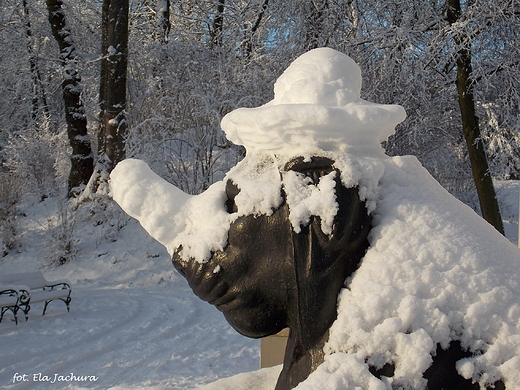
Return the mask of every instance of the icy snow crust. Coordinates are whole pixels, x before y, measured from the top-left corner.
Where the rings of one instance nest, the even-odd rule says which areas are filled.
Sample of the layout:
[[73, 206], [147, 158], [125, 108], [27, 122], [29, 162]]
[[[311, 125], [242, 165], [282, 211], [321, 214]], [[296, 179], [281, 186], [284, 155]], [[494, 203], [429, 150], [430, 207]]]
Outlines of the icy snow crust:
[[[207, 261], [213, 251], [225, 248], [229, 225], [240, 215], [268, 215], [282, 203], [281, 189], [286, 193], [292, 227], [297, 233], [313, 214], [321, 217], [323, 232], [329, 233], [338, 207], [335, 199], [333, 173], [322, 178], [317, 186], [310, 184], [297, 172], [283, 172], [283, 165], [293, 157], [318, 155], [332, 158], [341, 173], [341, 181], [347, 187], [357, 186], [373, 217], [369, 248], [360, 266], [340, 294], [337, 321], [332, 325], [324, 363], [296, 389], [352, 389], [381, 390], [396, 387], [422, 389], [425, 385], [422, 375], [431, 363], [438, 343], [445, 349], [455, 339], [475, 355], [457, 363], [460, 374], [484, 386], [502, 379], [508, 388], [516, 388], [520, 380], [520, 251], [469, 208], [446, 192], [413, 157], [387, 157], [380, 144], [406, 116], [400, 106], [384, 106], [362, 101], [359, 96], [361, 81], [359, 69], [349, 57], [329, 49], [316, 49], [297, 59], [277, 81], [274, 101], [256, 109], [238, 109], [224, 118], [221, 124], [231, 140], [247, 147], [247, 157], [230, 171], [223, 181], [216, 183], [201, 195], [189, 196], [168, 185], [139, 160], [127, 160], [117, 166], [111, 177], [114, 199], [172, 253], [181, 244], [183, 248], [182, 255], [186, 260]], [[241, 189], [235, 200], [239, 211], [230, 215], [225, 208], [225, 183], [229, 178]], [[387, 362], [396, 366], [394, 377], [378, 379], [369, 372], [369, 366], [382, 367]]]

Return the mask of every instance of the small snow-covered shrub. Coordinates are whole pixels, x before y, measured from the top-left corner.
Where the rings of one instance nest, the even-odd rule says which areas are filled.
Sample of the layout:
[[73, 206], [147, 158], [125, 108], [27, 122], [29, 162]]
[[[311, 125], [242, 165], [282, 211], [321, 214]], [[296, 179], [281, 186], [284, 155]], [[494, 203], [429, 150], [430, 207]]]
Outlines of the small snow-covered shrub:
[[51, 131], [46, 123], [41, 123], [39, 129], [30, 126], [23, 130], [9, 135], [6, 146], [2, 151], [5, 166], [19, 178], [26, 194], [33, 194], [42, 200], [48, 197], [57, 195], [66, 183], [70, 167], [67, 139], [64, 131]]
[[74, 208], [74, 213], [78, 222], [90, 225], [96, 238], [96, 248], [104, 241], [111, 242], [117, 241], [120, 230], [127, 225], [129, 218], [113, 200], [109, 197], [108, 174], [102, 165], [98, 164], [92, 177], [82, 193], [76, 198], [70, 201]]

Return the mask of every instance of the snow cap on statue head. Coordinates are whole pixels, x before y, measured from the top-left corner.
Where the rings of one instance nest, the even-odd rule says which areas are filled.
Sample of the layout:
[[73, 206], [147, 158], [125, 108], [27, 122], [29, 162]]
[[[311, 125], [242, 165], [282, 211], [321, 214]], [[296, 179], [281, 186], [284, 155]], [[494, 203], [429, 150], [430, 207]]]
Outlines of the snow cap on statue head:
[[275, 96], [271, 104], [308, 104], [332, 106], [344, 106], [353, 101], [359, 100], [361, 88], [361, 70], [351, 58], [337, 51], [324, 48], [311, 51], [297, 58], [278, 79], [273, 87]]
[[291, 156], [317, 154], [323, 151], [345, 152], [360, 155], [380, 155], [385, 153], [380, 144], [395, 132], [395, 126], [407, 118], [402, 106], [371, 103], [360, 98], [361, 85], [362, 81], [360, 68], [351, 58], [344, 54], [329, 48], [318, 48], [310, 51], [302, 55], [293, 62], [277, 80], [274, 86], [274, 99], [266, 104], [256, 108], [239, 108], [226, 115], [220, 123], [230, 141], [245, 146], [248, 151], [259, 152], [269, 152]]

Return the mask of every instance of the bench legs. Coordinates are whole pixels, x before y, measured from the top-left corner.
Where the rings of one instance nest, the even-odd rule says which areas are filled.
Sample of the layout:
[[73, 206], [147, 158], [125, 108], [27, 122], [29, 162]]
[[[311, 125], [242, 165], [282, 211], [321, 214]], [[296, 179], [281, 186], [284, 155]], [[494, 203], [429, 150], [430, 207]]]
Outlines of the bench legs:
[[9, 310], [13, 313], [15, 323], [16, 323], [17, 326], [17, 316], [16, 314], [18, 310], [18, 306], [7, 306], [1, 308], [0, 320], [0, 324], [2, 322], [3, 318], [5, 312]]
[[[25, 319], [28, 322], [28, 314], [30, 310], [31, 295], [28, 290], [21, 288], [7, 288], [0, 291], [0, 295], [2, 295], [2, 305], [0, 308], [0, 322], [2, 322], [4, 315], [7, 311], [11, 311], [14, 317], [14, 321], [18, 324], [17, 314], [19, 310], [24, 313]], [[49, 303], [55, 300], [60, 300], [65, 303], [68, 312], [70, 312], [70, 305], [71, 299], [70, 294], [71, 292], [69, 286], [63, 283], [58, 284], [66, 286], [69, 288], [58, 289], [54, 289], [55, 286], [49, 286], [50, 288], [42, 293], [35, 292], [36, 296], [32, 296], [35, 298], [35, 302], [44, 302], [44, 306], [42, 316], [45, 315]], [[43, 295], [50, 294], [47, 296]]]
[[19, 290], [19, 297], [18, 308], [24, 313], [26, 322], [28, 319], [28, 313], [30, 309], [30, 304], [29, 306], [30, 300], [30, 295], [28, 291], [21, 289], [23, 290]]
[[[10, 311], [13, 313], [15, 323], [18, 324], [17, 317], [17, 313], [20, 309], [24, 313], [25, 319], [28, 322], [28, 313], [30, 309], [29, 301], [26, 301], [14, 306], [6, 306], [1, 308], [0, 319], [0, 323], [2, 322], [5, 312]], [[66, 304], [68, 313], [70, 310], [70, 304], [71, 298], [67, 297], [65, 298], [57, 298], [62, 301]], [[47, 307], [49, 303], [56, 299], [45, 301], [44, 307], [42, 315], [45, 315]]]
[[[28, 303], [24, 303], [14, 306], [7, 306], [1, 308], [0, 319], [0, 323], [2, 322], [5, 312], [10, 311], [13, 313], [15, 323], [17, 324], [17, 313], [19, 310], [23, 312], [25, 317], [25, 320], [28, 321], [28, 313], [30, 309], [30, 305]], [[68, 313], [70, 310], [70, 305], [71, 297], [65, 298], [57, 298], [62, 301], [66, 304]], [[54, 300], [58, 300], [56, 299], [45, 301], [44, 307], [42, 315], [45, 315], [48, 304]]]
[[[18, 323], [17, 314], [20, 309], [25, 312], [22, 306], [28, 306], [29, 297], [29, 293], [25, 290], [20, 288], [7, 286], [1, 289], [0, 293], [2, 300], [2, 305], [0, 309], [0, 322], [2, 322], [4, 315], [7, 311], [11, 311], [13, 315], [16, 326]], [[26, 319], [27, 321], [27, 314]]]
[[[67, 308], [67, 311], [70, 312], [70, 303], [71, 299], [69, 295], [68, 297], [64, 298], [57, 298], [65, 303]], [[49, 303], [57, 299], [52, 299], [45, 302], [43, 311], [42, 315], [45, 315], [46, 310]]]

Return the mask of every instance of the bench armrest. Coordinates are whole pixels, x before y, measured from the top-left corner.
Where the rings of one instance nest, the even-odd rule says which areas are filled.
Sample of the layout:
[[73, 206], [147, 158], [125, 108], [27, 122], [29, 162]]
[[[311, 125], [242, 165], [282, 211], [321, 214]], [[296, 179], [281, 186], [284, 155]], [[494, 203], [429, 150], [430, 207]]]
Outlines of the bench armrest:
[[0, 285], [0, 295], [14, 296], [18, 296], [18, 302], [24, 305], [29, 303], [30, 299], [30, 288], [26, 286], [14, 285]]
[[60, 288], [62, 289], [66, 289], [71, 290], [70, 283], [68, 280], [59, 280], [57, 281], [47, 282], [46, 287], [45, 285], [44, 289], [48, 289], [52, 290]]
[[10, 285], [0, 285], [0, 295], [18, 295], [19, 286]]
[[19, 305], [23, 306], [27, 306], [29, 304], [30, 300], [30, 289], [26, 286], [18, 286], [18, 293]]
[[19, 299], [19, 293], [16, 287], [16, 286], [3, 285], [1, 286], [0, 287], [0, 307], [15, 306], [17, 303]]

